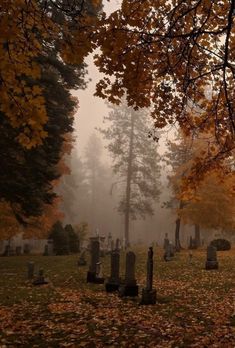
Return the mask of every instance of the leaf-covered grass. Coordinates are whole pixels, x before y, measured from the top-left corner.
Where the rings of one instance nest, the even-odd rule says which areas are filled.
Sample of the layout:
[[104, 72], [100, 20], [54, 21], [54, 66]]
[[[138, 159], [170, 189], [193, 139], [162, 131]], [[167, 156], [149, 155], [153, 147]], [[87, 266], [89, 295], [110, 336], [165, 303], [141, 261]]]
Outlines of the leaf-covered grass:
[[[140, 297], [133, 299], [121, 299], [115, 294], [106, 294], [103, 285], [86, 284], [86, 275], [87, 267], [77, 267], [78, 255], [49, 257], [37, 256], [9, 257], [0, 259], [0, 346], [23, 347], [158, 347], [235, 347], [235, 319], [234, 315], [235, 297], [235, 250], [218, 253], [219, 265], [219, 270], [211, 271], [204, 270], [205, 260], [205, 250], [194, 251], [191, 264], [189, 260], [188, 251], [182, 251], [170, 262], [163, 262], [162, 257], [163, 252], [159, 249], [154, 249], [154, 286], [157, 290], [157, 304], [153, 306], [140, 306], [141, 288], [145, 285], [146, 277], [146, 264], [147, 248], [136, 248], [137, 261], [136, 270], [136, 276], [140, 289]], [[49, 285], [38, 287], [33, 286], [27, 279], [27, 261], [34, 261], [36, 269], [43, 268], [46, 276], [50, 279]], [[102, 259], [105, 276], [109, 275], [110, 263], [109, 255]], [[122, 252], [121, 263], [121, 275], [124, 275], [125, 256]]]

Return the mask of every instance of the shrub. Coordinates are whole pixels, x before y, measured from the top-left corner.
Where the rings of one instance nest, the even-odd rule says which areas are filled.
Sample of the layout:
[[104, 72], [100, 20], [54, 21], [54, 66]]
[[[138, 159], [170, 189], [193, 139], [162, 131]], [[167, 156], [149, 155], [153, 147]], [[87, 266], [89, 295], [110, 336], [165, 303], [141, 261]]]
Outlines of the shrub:
[[230, 250], [231, 248], [231, 244], [228, 240], [224, 239], [217, 239], [213, 240], [210, 244], [215, 247], [216, 247], [217, 251], [219, 251]]
[[56, 255], [64, 255], [69, 254], [69, 241], [68, 234], [64, 229], [60, 221], [57, 221], [52, 227], [49, 237], [49, 239], [51, 239], [53, 240], [53, 244], [54, 252]]
[[71, 253], [76, 253], [80, 251], [80, 243], [79, 238], [71, 224], [67, 224], [64, 229], [67, 234], [68, 237], [69, 249]]

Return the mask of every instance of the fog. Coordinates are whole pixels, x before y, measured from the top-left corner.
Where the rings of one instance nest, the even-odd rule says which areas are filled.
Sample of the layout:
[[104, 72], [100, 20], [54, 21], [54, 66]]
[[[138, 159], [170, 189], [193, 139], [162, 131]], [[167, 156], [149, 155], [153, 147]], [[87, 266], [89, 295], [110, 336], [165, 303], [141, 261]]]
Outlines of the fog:
[[[62, 197], [63, 201], [61, 208], [65, 216], [64, 223], [78, 224], [82, 222], [88, 222], [89, 235], [93, 235], [97, 232], [106, 236], [110, 233], [116, 238], [123, 238], [124, 232], [124, 216], [117, 212], [118, 200], [118, 188], [113, 189], [111, 195], [111, 190], [112, 186], [117, 180], [112, 170], [112, 161], [110, 155], [105, 147], [107, 144], [103, 139], [97, 128], [104, 127], [103, 120], [105, 116], [108, 116], [109, 110], [104, 100], [94, 96], [96, 83], [98, 82], [101, 76], [93, 62], [93, 57], [89, 56], [86, 60], [88, 67], [88, 74], [85, 80], [89, 81], [86, 89], [77, 91], [73, 93], [79, 100], [79, 108], [75, 117], [74, 130], [75, 141], [73, 150], [70, 157], [67, 160], [67, 164], [70, 168], [71, 173], [63, 177], [59, 191]], [[167, 172], [170, 171], [161, 160], [162, 169], [161, 180], [161, 194], [158, 202], [156, 202], [154, 208], [155, 212], [154, 216], [141, 220], [130, 220], [130, 239], [132, 243], [144, 243], [148, 244], [154, 241], [162, 245], [165, 233], [168, 233], [169, 238], [174, 242], [175, 224], [176, 217], [172, 210], [163, 207], [163, 203], [170, 199], [171, 193], [167, 181]], [[92, 173], [87, 162], [96, 160], [95, 155], [98, 150], [96, 147], [88, 149], [92, 137], [97, 137], [100, 142], [100, 154], [97, 165], [97, 177], [91, 182]], [[158, 151], [163, 159], [166, 148], [165, 144], [167, 136], [172, 136], [172, 131], [162, 136], [159, 142], [159, 147]], [[188, 243], [190, 226], [181, 228], [181, 238], [183, 243]], [[105, 11], [110, 12], [117, 9], [119, 1], [105, 2]], [[89, 150], [91, 158], [87, 158]], [[92, 151], [95, 157], [92, 160]]]

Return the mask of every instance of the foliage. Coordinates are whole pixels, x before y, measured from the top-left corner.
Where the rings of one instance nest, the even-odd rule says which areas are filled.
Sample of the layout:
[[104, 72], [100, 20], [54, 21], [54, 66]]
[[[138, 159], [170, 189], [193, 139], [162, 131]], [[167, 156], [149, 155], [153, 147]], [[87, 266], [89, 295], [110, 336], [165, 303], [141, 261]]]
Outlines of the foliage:
[[[58, 58], [56, 70], [65, 63], [81, 65], [85, 56], [94, 48], [91, 37], [96, 19], [95, 13], [101, 8], [101, 1], [74, 1], [70, 4], [62, 1], [58, 5], [56, 1], [35, 0], [29, 1], [20, 0], [14, 1], [2, 0], [1, 5], [0, 36], [0, 53], [1, 57], [0, 90], [2, 98], [0, 109], [12, 127], [18, 131], [17, 139], [24, 147], [29, 148], [42, 143], [47, 134], [45, 127], [49, 117], [44, 94], [44, 88], [39, 81], [43, 73], [40, 61], [45, 55], [49, 47], [56, 48]], [[69, 82], [72, 83], [72, 77]]]
[[71, 224], [67, 224], [64, 228], [65, 234], [66, 232], [68, 237], [69, 249], [70, 253], [78, 253], [80, 250], [80, 242], [79, 237], [75, 231], [72, 225]]
[[217, 251], [221, 251], [230, 250], [231, 248], [231, 244], [228, 240], [224, 239], [216, 239], [212, 241], [211, 242], [210, 244], [215, 247], [216, 247]]
[[64, 229], [61, 222], [59, 221], [57, 221], [52, 227], [51, 231], [48, 238], [53, 240], [54, 251], [56, 255], [64, 255], [69, 254], [69, 238], [68, 234]]
[[222, 1], [194, 0], [154, 1], [122, 0], [121, 9], [114, 12], [107, 18], [99, 32], [98, 41], [102, 52], [96, 55], [96, 63], [102, 73], [106, 75], [97, 85], [97, 95], [117, 104], [126, 92], [128, 104], [138, 108], [153, 106], [152, 114], [157, 128], [161, 128], [168, 124], [179, 124], [184, 133], [193, 135], [203, 133], [216, 134], [210, 145], [210, 151], [196, 159], [193, 168], [197, 173], [199, 169], [204, 172], [220, 163], [223, 158], [231, 155], [231, 150], [234, 149], [235, 131], [234, 111], [235, 107], [234, 52], [235, 39], [234, 12], [234, 1]]
[[[162, 259], [163, 251], [157, 248], [156, 257], [154, 253], [154, 286], [157, 290], [157, 304], [153, 306], [138, 306], [139, 299], [120, 299], [116, 294], [107, 295], [103, 290], [103, 285], [90, 285], [85, 282], [87, 269], [80, 267], [78, 272], [76, 261], [77, 255], [49, 257], [38, 256], [1, 258], [0, 269], [1, 274], [0, 283], [0, 311], [2, 319], [0, 323], [1, 334], [0, 345], [31, 347], [35, 346], [48, 347], [58, 346], [79, 347], [94, 346], [98, 348], [115, 345], [122, 347], [189, 347], [234, 347], [234, 328], [230, 319], [234, 311], [234, 299], [235, 275], [234, 271], [235, 253], [234, 249], [227, 252], [220, 252], [218, 256], [221, 268], [216, 271], [205, 272], [204, 267], [206, 255], [206, 251], [195, 251], [189, 264], [188, 252], [184, 251], [176, 256], [175, 260], [167, 263]], [[33, 287], [25, 278], [25, 265], [28, 260], [34, 261], [36, 266], [44, 268], [45, 274], [51, 281], [51, 285], [40, 287]], [[146, 263], [147, 249], [135, 250], [137, 257], [136, 278], [138, 283], [142, 288], [146, 283]], [[104, 257], [103, 262], [105, 275], [109, 273], [110, 257]], [[121, 254], [121, 272], [123, 272], [124, 261], [125, 255]], [[10, 271], [15, 276], [10, 276]]]

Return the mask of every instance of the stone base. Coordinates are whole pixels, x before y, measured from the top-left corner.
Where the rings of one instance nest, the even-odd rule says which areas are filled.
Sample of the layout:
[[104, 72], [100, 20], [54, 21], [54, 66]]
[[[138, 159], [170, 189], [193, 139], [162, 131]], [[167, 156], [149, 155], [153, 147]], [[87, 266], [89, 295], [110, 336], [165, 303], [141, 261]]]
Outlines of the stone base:
[[143, 305], [151, 305], [156, 304], [156, 290], [152, 290], [144, 289], [142, 291], [142, 298], [140, 304]]
[[113, 292], [118, 291], [119, 287], [119, 285], [120, 284], [116, 283], [107, 282], [105, 285], [106, 292]]
[[122, 297], [126, 296], [133, 297], [138, 296], [138, 285], [121, 285], [120, 287], [119, 285], [118, 293], [119, 291], [119, 296]]
[[207, 270], [218, 269], [218, 261], [206, 261], [205, 269]]
[[94, 272], [93, 272], [88, 271], [87, 274], [87, 283], [103, 284], [104, 282], [104, 278], [100, 278], [96, 277], [96, 273]]

